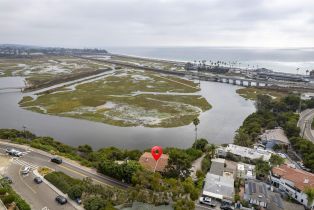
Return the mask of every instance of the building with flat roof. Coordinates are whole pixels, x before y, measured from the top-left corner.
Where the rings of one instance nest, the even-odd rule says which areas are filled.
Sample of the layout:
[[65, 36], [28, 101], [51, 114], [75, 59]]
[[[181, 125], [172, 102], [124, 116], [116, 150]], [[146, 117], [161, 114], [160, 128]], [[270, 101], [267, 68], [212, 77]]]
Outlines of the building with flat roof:
[[140, 165], [147, 170], [154, 172], [156, 171], [161, 172], [163, 172], [168, 164], [169, 156], [170, 155], [164, 154], [162, 154], [158, 160], [157, 162], [153, 157], [152, 154], [148, 152], [144, 152], [140, 158], [139, 161]]
[[206, 175], [204, 182], [203, 192], [203, 196], [206, 196], [222, 200], [223, 199], [233, 200], [234, 192], [234, 180], [235, 172], [233, 169], [232, 164], [228, 163], [229, 162], [224, 159], [219, 158], [215, 159], [212, 159], [211, 167], [209, 172]]
[[261, 158], [265, 161], [269, 161], [270, 158], [272, 153], [269, 151], [258, 148], [252, 148], [244, 147], [232, 144], [228, 144], [228, 146], [226, 147], [221, 147], [217, 149], [217, 155], [220, 156], [226, 157], [227, 153], [230, 153], [237, 156], [247, 158], [252, 160]]
[[272, 191], [271, 190], [269, 186], [268, 186], [264, 183], [260, 181], [254, 180], [247, 180], [245, 183], [244, 196], [244, 200], [245, 200], [250, 203], [249, 204], [253, 206], [257, 206], [262, 209], [273, 210], [304, 210], [304, 207], [301, 205], [289, 203], [282, 200], [281, 195]]
[[314, 208], [314, 201], [310, 204], [308, 203], [307, 196], [304, 191], [308, 188], [314, 188], [314, 174], [303, 170], [294, 168], [289, 166], [290, 165], [282, 165], [279, 167], [274, 167], [271, 172], [271, 180], [273, 185], [283, 190], [287, 193], [294, 199], [306, 206]]

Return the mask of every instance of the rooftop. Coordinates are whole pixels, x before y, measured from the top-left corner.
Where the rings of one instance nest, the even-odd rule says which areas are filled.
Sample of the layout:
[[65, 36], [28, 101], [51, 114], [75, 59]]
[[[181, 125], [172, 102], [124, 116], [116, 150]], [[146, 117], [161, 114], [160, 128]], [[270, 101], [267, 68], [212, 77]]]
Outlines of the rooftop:
[[155, 160], [151, 154], [152, 153], [146, 152], [144, 153], [143, 153], [139, 160], [140, 165], [142, 165], [146, 170], [153, 171], [151, 172], [157, 171], [161, 172], [165, 170], [165, 168], [168, 164], [169, 155], [165, 154], [162, 154], [160, 158], [159, 158], [157, 162]]
[[234, 188], [234, 179], [228, 176], [228, 177], [221, 176], [209, 173], [207, 173], [205, 180], [205, 184], [203, 190], [203, 195], [219, 199], [229, 199], [233, 200]]
[[240, 146], [232, 144], [229, 144], [224, 150], [233, 154], [251, 159], [256, 159], [263, 158], [264, 161], [269, 161], [269, 160], [271, 156], [271, 152], [269, 152], [269, 151], [256, 148], [254, 149]]
[[262, 140], [269, 141], [270, 141], [274, 140], [279, 141], [285, 144], [289, 144], [289, 141], [286, 135], [285, 134], [284, 130], [281, 128], [274, 128], [276, 129], [266, 130], [262, 136]]
[[272, 173], [275, 175], [279, 176], [294, 183], [294, 186], [299, 189], [303, 191], [306, 187], [314, 187], [314, 174], [300, 169], [296, 169], [288, 166], [289, 165], [282, 165], [279, 167], [275, 167], [272, 169]]

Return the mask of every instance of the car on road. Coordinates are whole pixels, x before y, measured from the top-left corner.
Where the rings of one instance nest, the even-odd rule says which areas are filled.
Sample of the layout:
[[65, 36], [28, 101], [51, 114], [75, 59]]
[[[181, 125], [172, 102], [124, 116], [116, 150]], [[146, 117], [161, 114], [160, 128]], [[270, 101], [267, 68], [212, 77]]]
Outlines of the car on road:
[[22, 170], [21, 168], [21, 174], [25, 175], [29, 173], [30, 171], [30, 167], [26, 166], [23, 166]]
[[34, 180], [35, 183], [38, 184], [42, 183], [44, 181], [40, 178], [42, 177], [35, 177]]
[[204, 196], [200, 197], [199, 201], [202, 205], [203, 204], [213, 207], [216, 207], [216, 205], [211, 198], [207, 197], [202, 197]]
[[56, 164], [61, 164], [62, 163], [62, 159], [59, 157], [53, 157], [52, 159], [51, 157], [51, 162], [58, 163]]
[[55, 199], [59, 204], [63, 205], [67, 203], [67, 199], [64, 197], [60, 195], [58, 195]]
[[19, 157], [20, 157], [24, 154], [18, 150], [14, 149], [6, 149], [6, 153], [7, 153], [12, 156]]
[[13, 182], [11, 178], [7, 176], [4, 177], [0, 180], [5, 180], [6, 181], [10, 184], [14, 183]]

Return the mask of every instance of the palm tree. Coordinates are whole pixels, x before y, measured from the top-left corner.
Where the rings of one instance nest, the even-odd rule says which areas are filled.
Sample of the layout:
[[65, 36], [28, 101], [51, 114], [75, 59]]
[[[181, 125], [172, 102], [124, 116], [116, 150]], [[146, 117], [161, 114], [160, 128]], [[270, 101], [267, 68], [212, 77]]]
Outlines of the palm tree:
[[197, 139], [197, 127], [200, 122], [201, 121], [197, 118], [196, 117], [193, 121], [193, 123], [195, 127], [195, 142]]
[[216, 149], [216, 146], [214, 144], [210, 144], [208, 148], [208, 152], [210, 152], [211, 159], [212, 158], [214, 158]]
[[314, 199], [314, 188], [306, 188], [305, 191], [304, 191], [307, 196], [308, 204], [309, 208], [313, 203]]

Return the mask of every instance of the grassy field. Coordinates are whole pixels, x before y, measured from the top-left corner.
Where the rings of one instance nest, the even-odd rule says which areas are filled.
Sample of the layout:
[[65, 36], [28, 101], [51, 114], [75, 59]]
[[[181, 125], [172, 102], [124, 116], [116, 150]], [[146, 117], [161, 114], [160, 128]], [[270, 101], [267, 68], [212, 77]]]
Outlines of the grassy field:
[[250, 87], [246, 88], [238, 89], [236, 92], [241, 96], [247, 99], [254, 100], [256, 100], [257, 95], [268, 95], [272, 97], [273, 99], [278, 100], [287, 95], [288, 95], [288, 92], [279, 91], [267, 89], [264, 89], [252, 87]]
[[83, 72], [94, 71], [99, 69], [108, 68], [105, 64], [99, 62], [82, 59], [66, 56], [37, 56], [39, 57], [29, 58], [0, 59], [0, 77], [11, 76], [21, 76], [25, 77], [29, 85], [45, 82], [57, 77], [61, 77], [67, 75], [79, 74]]
[[48, 94], [42, 94], [35, 100], [29, 97], [25, 97], [20, 101], [20, 105], [25, 108], [33, 111], [55, 115], [92, 120], [118, 126], [135, 126], [158, 127], [175, 127], [190, 124], [202, 112], [210, 109], [211, 107], [207, 100], [196, 93], [201, 89], [194, 82], [185, 79], [167, 75], [163, 75], [151, 72], [139, 70], [118, 70], [104, 78], [91, 82], [86, 82], [68, 87], [63, 87]]

